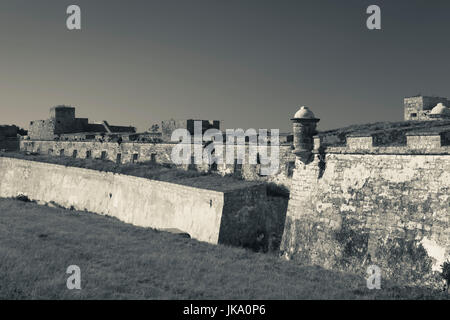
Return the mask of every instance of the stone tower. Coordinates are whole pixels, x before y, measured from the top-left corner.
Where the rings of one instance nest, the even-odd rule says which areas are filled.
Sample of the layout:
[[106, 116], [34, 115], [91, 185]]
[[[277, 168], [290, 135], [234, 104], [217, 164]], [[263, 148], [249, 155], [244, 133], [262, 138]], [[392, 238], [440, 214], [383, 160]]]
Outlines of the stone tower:
[[316, 118], [312, 112], [306, 107], [302, 106], [295, 114], [291, 120], [293, 121], [293, 127], [294, 149], [293, 153], [304, 163], [308, 163], [311, 158], [312, 152], [314, 145], [313, 137], [316, 133], [316, 126], [320, 119]]

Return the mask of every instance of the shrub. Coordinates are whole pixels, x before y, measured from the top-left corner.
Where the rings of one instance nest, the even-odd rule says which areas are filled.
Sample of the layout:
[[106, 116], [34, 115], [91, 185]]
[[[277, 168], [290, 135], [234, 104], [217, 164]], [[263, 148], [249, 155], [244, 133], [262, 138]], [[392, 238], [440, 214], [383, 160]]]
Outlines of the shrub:
[[28, 196], [21, 194], [17, 196], [16, 195], [15, 199], [23, 202], [32, 202], [29, 198]]
[[442, 271], [441, 275], [444, 279], [446, 282], [446, 287], [447, 293], [449, 288], [450, 282], [450, 261], [448, 260], [441, 265]]

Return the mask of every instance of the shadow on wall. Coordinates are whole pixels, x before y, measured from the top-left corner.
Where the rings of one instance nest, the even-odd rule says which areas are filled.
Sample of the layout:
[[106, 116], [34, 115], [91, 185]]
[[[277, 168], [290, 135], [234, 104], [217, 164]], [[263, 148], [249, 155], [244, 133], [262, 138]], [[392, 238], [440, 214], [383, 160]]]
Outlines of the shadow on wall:
[[274, 184], [268, 184], [266, 187], [267, 197], [250, 205], [245, 206], [234, 212], [233, 215], [222, 217], [221, 226], [221, 232], [219, 236], [219, 243], [227, 244], [246, 248], [256, 252], [265, 253], [269, 253], [278, 255], [280, 251], [281, 240], [283, 235], [289, 198], [289, 193], [286, 188], [278, 186]]
[[[268, 195], [266, 200], [259, 203], [254, 206], [245, 206], [237, 212], [233, 219], [239, 219], [241, 223], [236, 224], [236, 220], [231, 228], [227, 228], [228, 231], [233, 229], [235, 237], [230, 237], [229, 233], [224, 243], [225, 244], [242, 247], [257, 252], [278, 255], [280, 251], [280, 246], [284, 228], [289, 197]], [[65, 209], [65, 208], [52, 201], [47, 203], [39, 201], [32, 200], [26, 195], [20, 194], [14, 199], [25, 202], [30, 202], [53, 207]], [[158, 230], [177, 235], [184, 238], [192, 238], [187, 232], [174, 228], [162, 228]], [[247, 236], [242, 237], [243, 233]], [[229, 243], [230, 239], [233, 243]], [[240, 238], [236, 239], [237, 235]]]
[[264, 212], [266, 224], [253, 235], [255, 242], [243, 243], [243, 247], [249, 248], [257, 252], [271, 253], [279, 255], [280, 251], [281, 240], [283, 235], [289, 197], [278, 197], [268, 196], [267, 202], [261, 204], [259, 208], [257, 208], [260, 212]]

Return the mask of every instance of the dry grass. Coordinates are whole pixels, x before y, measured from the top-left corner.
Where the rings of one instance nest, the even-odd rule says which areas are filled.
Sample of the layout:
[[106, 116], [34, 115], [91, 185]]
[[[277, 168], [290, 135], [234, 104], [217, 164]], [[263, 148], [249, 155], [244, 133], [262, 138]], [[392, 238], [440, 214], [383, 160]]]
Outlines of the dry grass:
[[[0, 299], [345, 299], [446, 298], [444, 294], [420, 288], [405, 288], [382, 282], [383, 290], [367, 290], [365, 279], [354, 275], [334, 272], [311, 266], [302, 266], [275, 256], [256, 253], [244, 249], [210, 245], [171, 234], [128, 225], [117, 220], [90, 213], [51, 208], [9, 199], [0, 199]], [[81, 268], [82, 290], [67, 290], [66, 285], [66, 267], [74, 264]]]

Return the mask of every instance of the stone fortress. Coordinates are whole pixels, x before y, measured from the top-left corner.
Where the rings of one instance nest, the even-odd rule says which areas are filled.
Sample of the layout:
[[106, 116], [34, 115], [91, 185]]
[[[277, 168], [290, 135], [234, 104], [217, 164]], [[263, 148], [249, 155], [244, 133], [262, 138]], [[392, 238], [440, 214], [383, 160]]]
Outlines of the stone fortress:
[[84, 136], [84, 139], [91, 139], [95, 138], [95, 135], [117, 135], [127, 133], [135, 133], [136, 131], [135, 127], [115, 126], [110, 126], [106, 120], [99, 123], [89, 123], [88, 118], [75, 118], [75, 108], [67, 106], [57, 106], [50, 109], [50, 119], [31, 121], [28, 134], [30, 139], [35, 140], [53, 140], [57, 137], [64, 140], [77, 140], [79, 136]]
[[[405, 121], [351, 126], [334, 130], [317, 132], [319, 120], [309, 108], [300, 108], [293, 118], [293, 133], [280, 140], [280, 169], [277, 175], [264, 177], [259, 175], [260, 164], [254, 165], [239, 164], [197, 167], [197, 170], [215, 170], [221, 173], [236, 173], [246, 180], [267, 181], [282, 185], [291, 190], [280, 251], [285, 258], [334, 269], [365, 273], [369, 265], [377, 264], [386, 277], [421, 282], [433, 271], [439, 271], [442, 263], [450, 257], [450, 119], [447, 98], [417, 96], [404, 99]], [[170, 162], [171, 150], [175, 143], [166, 140], [172, 129], [182, 126], [189, 128], [189, 121], [172, 121], [162, 124], [162, 132], [139, 134], [127, 127], [113, 127], [106, 124], [90, 127], [87, 120], [74, 120], [74, 112], [63, 109], [61, 117], [72, 122], [79, 132], [67, 130], [65, 124], [58, 128], [59, 112], [57, 108], [51, 111], [55, 118], [30, 126], [29, 135], [20, 141], [20, 149], [29, 152], [87, 158], [92, 157], [121, 162], [153, 161], [161, 163]], [[221, 126], [217, 121], [203, 121], [205, 128]], [[242, 211], [233, 212], [233, 219], [238, 219]]]
[[[43, 154], [71, 156], [81, 158], [96, 158], [123, 163], [150, 161], [163, 164], [172, 164], [171, 153], [176, 142], [171, 141], [172, 132], [179, 128], [184, 128], [194, 135], [194, 121], [202, 121], [202, 133], [211, 128], [221, 129], [220, 120], [172, 120], [162, 121], [155, 132], [136, 133], [136, 128], [129, 126], [111, 126], [106, 120], [90, 124], [87, 118], [75, 118], [75, 108], [66, 106], [58, 106], [50, 109], [50, 118], [46, 120], [31, 121], [28, 134], [19, 146], [21, 150]], [[282, 186], [289, 190], [295, 162], [295, 157], [292, 151], [294, 147], [294, 136], [290, 133], [281, 133], [279, 143], [280, 159], [278, 174], [267, 176], [260, 175], [261, 164], [251, 165], [248, 160], [242, 163], [210, 165], [201, 164], [186, 166], [185, 169], [194, 168], [201, 171], [215, 171], [220, 174], [235, 174], [247, 180], [268, 181]], [[402, 139], [401, 143], [405, 144], [408, 136], [408, 146], [412, 148], [421, 147], [423, 143], [434, 143], [430, 141], [423, 141], [425, 136], [410, 136], [408, 132], [417, 132], [418, 126], [412, 126], [371, 132], [371, 136], [364, 136], [363, 130], [346, 134], [341, 132], [339, 137], [334, 131], [322, 135], [325, 142], [335, 139], [341, 139], [340, 143], [348, 142], [349, 147], [354, 148], [360, 143], [369, 143], [372, 138], [375, 145], [389, 145], [389, 139], [396, 141]], [[450, 118], [449, 109], [444, 106], [449, 101], [445, 98], [420, 96], [404, 98], [405, 121], [445, 120]], [[420, 126], [426, 131], [427, 124]], [[245, 151], [248, 158], [248, 144]], [[395, 137], [398, 131], [400, 136]], [[204, 143], [203, 148], [208, 144]], [[415, 141], [418, 145], [414, 146]]]
[[[171, 157], [172, 150], [178, 142], [171, 141], [171, 136], [173, 131], [180, 128], [187, 129], [190, 134], [194, 135], [194, 121], [200, 121], [202, 125], [202, 134], [209, 129], [220, 129], [220, 120], [172, 120], [162, 121], [157, 132], [136, 133], [135, 127], [111, 126], [106, 120], [98, 123], [89, 123], [88, 118], [75, 118], [75, 108], [66, 106], [58, 106], [50, 109], [50, 118], [46, 120], [31, 121], [28, 133], [20, 143], [20, 149], [24, 151], [42, 154], [71, 156], [77, 158], [95, 158], [113, 161], [117, 163], [129, 163], [149, 161], [162, 164], [173, 165]], [[220, 174], [234, 174], [247, 180], [272, 181], [289, 188], [289, 180], [292, 175], [295, 158], [291, 151], [292, 147], [292, 134], [281, 134], [279, 139], [280, 145], [280, 169], [278, 174], [271, 176], [264, 176], [260, 174], [262, 164], [249, 164], [248, 157], [248, 140], [245, 147], [246, 158], [241, 164], [237, 161], [233, 164], [219, 164], [215, 165], [201, 164], [180, 166], [186, 169], [193, 169], [204, 172], [215, 171]], [[203, 148], [207, 146], [208, 142], [203, 142]]]

